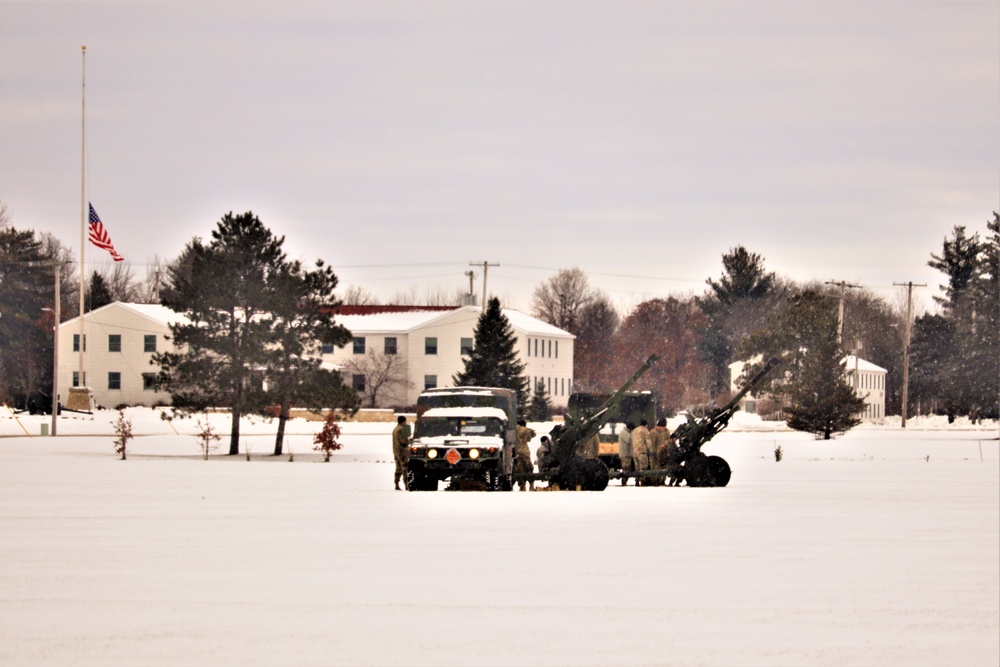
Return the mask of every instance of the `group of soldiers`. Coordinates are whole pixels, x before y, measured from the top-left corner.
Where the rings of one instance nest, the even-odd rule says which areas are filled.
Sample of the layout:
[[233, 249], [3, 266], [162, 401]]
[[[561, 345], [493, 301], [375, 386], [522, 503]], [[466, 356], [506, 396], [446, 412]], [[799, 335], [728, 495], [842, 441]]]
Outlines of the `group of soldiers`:
[[[628, 485], [630, 473], [663, 469], [666, 475], [633, 475], [636, 486], [679, 486], [683, 480], [683, 471], [678, 443], [667, 427], [665, 419], [661, 418], [653, 428], [649, 429], [647, 420], [642, 419], [637, 427], [633, 422], [627, 422], [619, 435], [619, 456], [622, 468], [622, 486]], [[534, 430], [524, 427], [524, 422], [518, 422], [518, 461], [527, 461], [526, 468], [521, 469], [515, 468], [515, 472], [532, 472], [530, 454], [527, 443], [535, 434]], [[537, 455], [539, 472], [552, 472], [558, 465], [549, 436], [542, 436]], [[578, 444], [576, 453], [583, 458], [599, 458], [600, 436], [596, 434]]]
[[682, 469], [680, 459], [680, 451], [676, 439], [666, 427], [666, 420], [661, 418], [650, 432], [647, 420], [642, 419], [637, 427], [631, 422], [626, 423], [625, 427], [619, 435], [619, 456], [622, 467], [622, 486], [627, 485], [629, 477], [628, 473], [655, 470], [666, 470], [666, 476], [636, 476], [636, 485], [663, 486], [661, 485], [679, 486], [682, 480]]

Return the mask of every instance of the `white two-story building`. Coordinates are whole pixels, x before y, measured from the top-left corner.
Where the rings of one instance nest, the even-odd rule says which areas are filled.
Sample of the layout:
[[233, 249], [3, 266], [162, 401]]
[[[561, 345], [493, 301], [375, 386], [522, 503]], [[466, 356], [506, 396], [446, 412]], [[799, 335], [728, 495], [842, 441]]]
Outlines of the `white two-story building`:
[[150, 363], [154, 353], [173, 350], [169, 337], [171, 323], [185, 321], [184, 317], [163, 306], [152, 304], [138, 304], [115, 302], [84, 314], [83, 360], [83, 379], [79, 376], [80, 354], [79, 317], [61, 323], [59, 330], [59, 382], [61, 401], [65, 404], [69, 387], [88, 386], [98, 407], [113, 408], [119, 404], [134, 405], [170, 404], [170, 394], [155, 390], [155, 378], [160, 368]]
[[[405, 366], [410, 386], [379, 398], [379, 404], [386, 406], [414, 405], [419, 393], [426, 389], [453, 385], [452, 377], [464, 369], [464, 362], [473, 347], [475, 329], [481, 314], [479, 306], [424, 308], [416, 307], [368, 306], [343, 306], [335, 320], [350, 330], [355, 338], [345, 348], [324, 350], [323, 359], [340, 368], [346, 382], [360, 389], [366, 380], [363, 375], [347, 369], [349, 361], [372, 352], [398, 356]], [[509, 321], [517, 340], [515, 348], [533, 392], [537, 380], [543, 382], [553, 407], [566, 407], [573, 384], [574, 335], [519, 311], [506, 309], [502, 311]]]

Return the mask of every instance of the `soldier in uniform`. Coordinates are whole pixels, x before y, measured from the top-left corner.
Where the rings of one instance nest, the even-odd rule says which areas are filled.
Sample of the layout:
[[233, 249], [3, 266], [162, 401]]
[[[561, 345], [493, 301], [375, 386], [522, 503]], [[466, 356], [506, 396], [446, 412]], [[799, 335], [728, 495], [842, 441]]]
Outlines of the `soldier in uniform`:
[[[514, 473], [532, 473], [534, 470], [532, 462], [531, 453], [528, 445], [530, 440], [534, 438], [536, 434], [534, 430], [527, 427], [525, 420], [518, 420], [516, 428], [517, 442], [515, 452]], [[519, 491], [525, 491], [525, 481], [518, 481]], [[530, 484], [530, 488], [533, 489], [533, 480]]]
[[559, 465], [552, 450], [552, 444], [550, 438], [546, 435], [541, 436], [541, 443], [536, 452], [537, 456], [539, 472], [547, 473], [552, 471]]
[[[632, 431], [632, 453], [634, 465], [636, 471], [651, 470], [649, 453], [650, 447], [650, 434], [648, 428], [648, 422], [644, 419], [642, 419], [639, 426]], [[637, 485], [644, 485], [641, 478], [637, 478]]]
[[632, 431], [636, 428], [633, 422], [627, 422], [619, 435], [618, 445], [619, 449], [619, 457], [621, 462], [622, 476], [622, 486], [627, 485], [628, 477], [624, 474], [634, 470], [632, 443]]
[[[669, 440], [670, 433], [666, 428], [666, 420], [661, 418], [657, 423], [650, 435], [650, 444], [649, 453], [650, 469], [657, 469], [662, 468], [663, 460], [666, 454], [666, 447]], [[654, 486], [662, 486], [665, 482], [664, 477], [655, 477], [650, 479], [650, 484]]]
[[669, 486], [679, 486], [683, 476], [683, 468], [679, 460], [680, 456], [680, 449], [675, 436], [671, 434], [665, 446], [665, 454], [664, 458], [661, 462], [667, 471], [669, 479]]
[[410, 437], [410, 429], [406, 422], [406, 417], [401, 415], [397, 417], [397, 425], [392, 432], [392, 445], [395, 462], [394, 484], [396, 490], [401, 490], [399, 485], [401, 478], [405, 475], [408, 458], [408, 448]]

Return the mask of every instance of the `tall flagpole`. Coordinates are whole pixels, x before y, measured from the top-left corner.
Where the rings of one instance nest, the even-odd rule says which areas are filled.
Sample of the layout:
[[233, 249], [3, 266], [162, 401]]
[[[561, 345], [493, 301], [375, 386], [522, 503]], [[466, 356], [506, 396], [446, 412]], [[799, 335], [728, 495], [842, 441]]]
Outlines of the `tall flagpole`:
[[84, 266], [87, 216], [86, 207], [86, 186], [85, 182], [86, 162], [85, 102], [86, 46], [81, 46], [82, 54], [82, 90], [81, 97], [82, 101], [81, 152], [81, 230], [80, 263], [79, 308], [79, 364], [78, 385], [81, 389], [85, 385], [84, 378], [84, 347], [85, 343], [84, 332], [85, 292], [85, 270]]

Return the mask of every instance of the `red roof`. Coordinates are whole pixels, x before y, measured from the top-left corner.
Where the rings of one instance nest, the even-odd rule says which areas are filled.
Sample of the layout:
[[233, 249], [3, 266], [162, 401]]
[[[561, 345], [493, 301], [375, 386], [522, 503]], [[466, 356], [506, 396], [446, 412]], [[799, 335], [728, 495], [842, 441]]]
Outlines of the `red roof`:
[[431, 311], [451, 311], [456, 310], [460, 306], [415, 306], [393, 305], [340, 305], [335, 312], [341, 315], [370, 315], [386, 313]]

